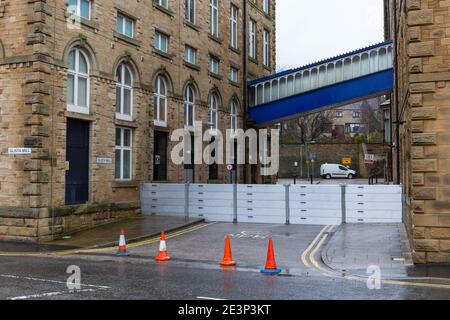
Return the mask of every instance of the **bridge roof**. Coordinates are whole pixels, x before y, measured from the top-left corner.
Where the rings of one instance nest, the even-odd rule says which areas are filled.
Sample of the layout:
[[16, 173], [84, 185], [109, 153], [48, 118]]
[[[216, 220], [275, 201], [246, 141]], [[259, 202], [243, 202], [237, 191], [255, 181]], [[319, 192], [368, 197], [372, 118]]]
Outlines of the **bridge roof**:
[[307, 69], [324, 64], [332, 62], [332, 61], [341, 59], [363, 52], [380, 47], [393, 43], [389, 40], [373, 45], [369, 46], [349, 52], [336, 56], [316, 62], [309, 64], [296, 68], [291, 69], [277, 73], [264, 77], [247, 82], [249, 86], [261, 83], [273, 79], [294, 73], [302, 70]]

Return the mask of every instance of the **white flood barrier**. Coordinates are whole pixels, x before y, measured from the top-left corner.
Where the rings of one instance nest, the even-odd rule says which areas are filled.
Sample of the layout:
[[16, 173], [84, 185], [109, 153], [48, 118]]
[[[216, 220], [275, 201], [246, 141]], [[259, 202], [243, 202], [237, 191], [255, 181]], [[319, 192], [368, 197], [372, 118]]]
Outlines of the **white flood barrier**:
[[402, 187], [397, 185], [261, 185], [199, 184], [169, 184], [147, 183], [141, 185], [141, 209], [143, 214], [151, 214], [197, 218], [203, 218], [209, 221], [228, 222], [242, 222], [288, 224], [324, 225], [339, 225], [343, 223], [402, 223]]

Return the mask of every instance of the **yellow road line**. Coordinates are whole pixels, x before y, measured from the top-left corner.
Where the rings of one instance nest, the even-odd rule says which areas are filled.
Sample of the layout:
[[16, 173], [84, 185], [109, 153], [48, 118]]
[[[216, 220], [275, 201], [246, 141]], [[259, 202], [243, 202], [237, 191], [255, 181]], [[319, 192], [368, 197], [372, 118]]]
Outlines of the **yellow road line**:
[[[367, 282], [369, 277], [357, 276], [342, 276], [339, 272], [335, 271], [328, 270], [320, 266], [319, 262], [315, 259], [315, 255], [321, 247], [325, 241], [328, 235], [325, 234], [315, 248], [313, 252], [309, 253], [308, 257], [315, 268], [323, 272], [324, 275], [330, 277], [341, 277], [347, 280], [352, 280], [362, 282]], [[391, 280], [381, 279], [381, 284], [387, 284], [403, 286], [407, 286], [422, 287], [442, 289], [450, 289], [450, 285], [442, 284], [437, 284], [418, 282], [395, 280]], [[304, 253], [308, 251], [306, 251], [306, 249]]]
[[[0, 256], [9, 256], [13, 257], [30, 256], [57, 255], [70, 255], [86, 253], [98, 253], [116, 251], [118, 247], [114, 246], [114, 247], [101, 248], [93, 249], [79, 249], [59, 251], [52, 252], [32, 253], [28, 252], [22, 253], [18, 252], [12, 253], [0, 253]], [[206, 227], [216, 223], [214, 222], [212, 223], [206, 223], [194, 226], [167, 234], [166, 239], [174, 238]], [[127, 248], [133, 248], [145, 245], [156, 243], [160, 240], [159, 236], [155, 236], [155, 237], [145, 240], [127, 245]]]
[[314, 247], [316, 243], [320, 238], [321, 236], [327, 229], [331, 227], [330, 225], [326, 226], [325, 226], [314, 239], [303, 253], [301, 256], [301, 260], [304, 265], [309, 268], [310, 266], [310, 265], [307, 260], [307, 256], [310, 250]]

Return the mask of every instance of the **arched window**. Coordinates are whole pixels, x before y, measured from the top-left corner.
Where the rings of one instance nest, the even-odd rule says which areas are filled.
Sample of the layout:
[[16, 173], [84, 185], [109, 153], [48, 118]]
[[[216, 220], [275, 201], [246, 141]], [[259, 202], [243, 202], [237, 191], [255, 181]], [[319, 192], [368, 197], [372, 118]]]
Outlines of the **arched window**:
[[116, 91], [116, 118], [121, 120], [132, 121], [133, 99], [133, 79], [132, 74], [129, 67], [125, 63], [121, 63], [117, 69], [116, 78], [117, 76]]
[[231, 128], [231, 133], [233, 136], [236, 132], [237, 128], [237, 106], [235, 101], [232, 101], [230, 107], [230, 119], [231, 123], [230, 130]]
[[210, 100], [210, 121], [211, 125], [210, 129], [215, 131], [216, 130], [218, 129], [218, 98], [216, 94], [212, 94]]
[[159, 76], [156, 78], [155, 87], [154, 101], [155, 111], [155, 125], [166, 127], [167, 125], [167, 87], [165, 78], [163, 76]]
[[194, 88], [190, 85], [188, 85], [185, 90], [184, 115], [185, 113], [185, 126], [186, 128], [191, 130], [194, 128], [195, 116], [195, 92]]
[[78, 48], [74, 48], [69, 52], [68, 61], [69, 66], [67, 82], [67, 111], [89, 114], [89, 64], [86, 54]]

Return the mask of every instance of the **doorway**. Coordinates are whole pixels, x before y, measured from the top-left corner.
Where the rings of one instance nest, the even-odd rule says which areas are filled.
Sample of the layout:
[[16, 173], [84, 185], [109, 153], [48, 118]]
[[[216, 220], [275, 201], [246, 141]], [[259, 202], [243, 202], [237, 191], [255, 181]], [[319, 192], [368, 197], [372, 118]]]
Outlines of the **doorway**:
[[66, 183], [65, 188], [65, 201], [66, 205], [71, 205], [82, 204], [88, 202], [89, 188], [89, 122], [73, 119], [67, 119], [66, 144], [66, 170], [65, 179]]

